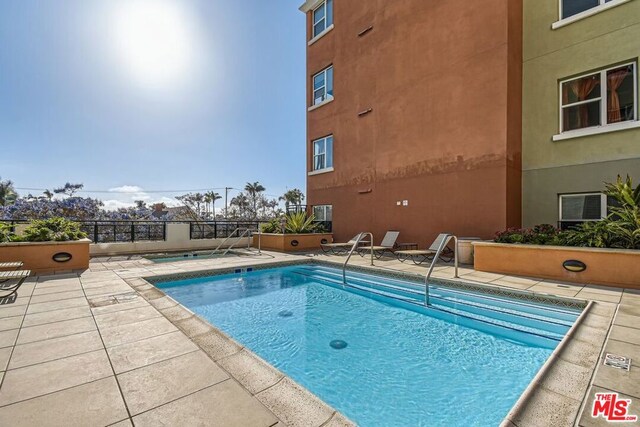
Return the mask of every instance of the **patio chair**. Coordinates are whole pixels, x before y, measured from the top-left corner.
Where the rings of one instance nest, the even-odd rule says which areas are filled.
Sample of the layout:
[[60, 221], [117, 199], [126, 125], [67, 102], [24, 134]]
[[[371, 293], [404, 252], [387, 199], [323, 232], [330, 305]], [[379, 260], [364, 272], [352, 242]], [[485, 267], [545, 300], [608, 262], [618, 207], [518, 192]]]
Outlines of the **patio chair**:
[[372, 246], [363, 246], [358, 249], [358, 253], [362, 256], [364, 256], [372, 250], [373, 250], [375, 258], [379, 259], [388, 251], [393, 253], [399, 234], [399, 231], [387, 231], [380, 245], [371, 247]]
[[[399, 261], [404, 262], [410, 258], [416, 265], [420, 265], [428, 260], [432, 261], [443, 239], [444, 239], [451, 235], [447, 233], [442, 233], [437, 237], [428, 249], [424, 250], [406, 250], [394, 251]], [[452, 261], [454, 257], [454, 251], [447, 247], [446, 247], [440, 255], [439, 259], [447, 263]]]
[[10, 285], [4, 284], [0, 286], [0, 300], [11, 296], [15, 294], [22, 285], [26, 279], [30, 276], [31, 272], [30, 270], [16, 270], [14, 271], [0, 271], [0, 284], [10, 280], [17, 280], [16, 284]]
[[[11, 270], [17, 270], [23, 266], [23, 262], [19, 261], [15, 262], [0, 262], [0, 271]], [[11, 279], [2, 279], [1, 281], [0, 279], [0, 284], [9, 280]]]
[[334, 254], [347, 253], [349, 250], [355, 243], [359, 235], [355, 235], [352, 239], [345, 243], [331, 243], [321, 244], [321, 248], [324, 253], [332, 253]]

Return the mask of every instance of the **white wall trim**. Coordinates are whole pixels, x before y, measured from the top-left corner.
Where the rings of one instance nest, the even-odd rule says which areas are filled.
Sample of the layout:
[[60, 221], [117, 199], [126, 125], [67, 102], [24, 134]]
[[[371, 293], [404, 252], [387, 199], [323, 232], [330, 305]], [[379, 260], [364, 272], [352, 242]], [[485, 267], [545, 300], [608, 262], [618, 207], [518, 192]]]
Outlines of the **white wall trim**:
[[565, 26], [570, 24], [592, 16], [612, 8], [631, 1], [632, 0], [615, 0], [608, 2], [584, 11], [575, 15], [558, 21], [553, 23], [551, 27], [554, 30]]
[[586, 128], [569, 131], [559, 134], [553, 136], [553, 141], [558, 141], [601, 134], [619, 131], [640, 128], [640, 121], [626, 121], [628, 122]]
[[306, 14], [307, 13], [314, 9], [321, 4], [321, 3], [326, 0], [306, 0], [299, 8], [300, 11]]
[[333, 102], [334, 98], [333, 96], [329, 96], [328, 98], [323, 101], [308, 108], [308, 112], [310, 112], [327, 104]]
[[317, 41], [323, 37], [332, 30], [334, 29], [334, 24], [332, 24], [324, 30], [308, 42], [308, 46], [310, 46], [317, 42]]
[[333, 167], [328, 167], [330, 168], [326, 168], [309, 172], [308, 171], [308, 176], [312, 176], [327, 173], [335, 171]]

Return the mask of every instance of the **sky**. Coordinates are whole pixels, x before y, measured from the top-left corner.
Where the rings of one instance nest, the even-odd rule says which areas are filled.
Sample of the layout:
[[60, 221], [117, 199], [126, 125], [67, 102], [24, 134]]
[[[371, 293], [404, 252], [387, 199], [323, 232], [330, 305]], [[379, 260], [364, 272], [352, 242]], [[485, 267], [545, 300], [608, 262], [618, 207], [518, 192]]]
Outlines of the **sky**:
[[58, 187], [67, 182], [84, 184], [86, 191], [80, 195], [101, 198], [109, 209], [130, 204], [135, 200], [172, 202], [183, 191], [242, 187], [248, 182], [258, 181], [266, 187], [268, 195], [277, 196], [292, 188], [305, 189], [305, 16], [297, 9], [302, 1], [217, 0], [0, 0], [0, 178], [12, 180], [20, 195], [42, 193], [38, 189]]

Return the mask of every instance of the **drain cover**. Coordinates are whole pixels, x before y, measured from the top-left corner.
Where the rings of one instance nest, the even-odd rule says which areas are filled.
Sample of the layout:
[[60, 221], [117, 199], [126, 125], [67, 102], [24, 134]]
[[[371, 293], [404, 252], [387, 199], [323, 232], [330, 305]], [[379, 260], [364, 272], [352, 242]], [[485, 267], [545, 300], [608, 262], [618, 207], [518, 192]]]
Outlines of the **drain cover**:
[[614, 355], [609, 353], [607, 353], [604, 360], [604, 365], [611, 367], [628, 371], [630, 370], [631, 363], [631, 359], [626, 357]]
[[338, 350], [346, 348], [348, 346], [347, 342], [346, 342], [342, 340], [334, 340], [330, 342], [330, 346], [335, 349], [339, 349]]
[[279, 311], [278, 316], [283, 317], [289, 317], [293, 316], [293, 312], [288, 310], [284, 310], [280, 312]]

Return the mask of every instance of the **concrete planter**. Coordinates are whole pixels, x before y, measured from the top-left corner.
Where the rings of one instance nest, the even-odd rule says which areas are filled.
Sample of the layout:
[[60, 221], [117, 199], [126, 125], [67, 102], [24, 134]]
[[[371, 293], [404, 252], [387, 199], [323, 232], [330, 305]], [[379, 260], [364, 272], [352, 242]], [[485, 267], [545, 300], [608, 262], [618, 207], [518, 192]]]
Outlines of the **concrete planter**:
[[640, 251], [627, 250], [549, 246], [505, 244], [486, 242], [474, 242], [474, 268], [479, 271], [536, 277], [586, 284], [593, 284], [640, 289]]
[[330, 233], [304, 234], [280, 234], [262, 233], [261, 235], [255, 234], [253, 237], [253, 246], [258, 248], [258, 239], [260, 239], [260, 245], [261, 249], [278, 251], [283, 252], [294, 252], [299, 251], [320, 249], [321, 244], [333, 242], [333, 235]]
[[74, 270], [87, 269], [89, 266], [89, 239], [83, 239], [78, 241], [56, 242], [18, 242], [4, 243], [0, 244], [0, 262], [22, 261], [24, 264], [23, 269], [27, 269], [36, 274], [48, 274]]

